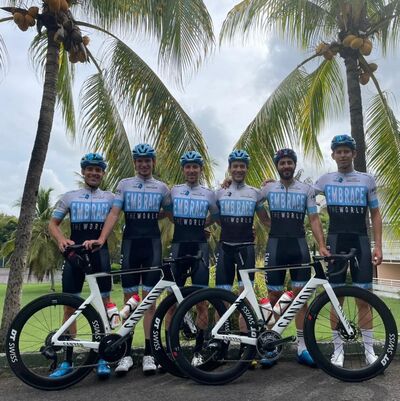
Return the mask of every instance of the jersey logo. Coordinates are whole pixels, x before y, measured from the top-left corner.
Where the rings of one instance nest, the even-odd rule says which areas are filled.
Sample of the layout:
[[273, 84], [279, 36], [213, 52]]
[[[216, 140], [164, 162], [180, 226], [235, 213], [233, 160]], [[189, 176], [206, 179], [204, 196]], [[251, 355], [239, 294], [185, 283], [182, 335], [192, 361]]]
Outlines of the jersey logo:
[[89, 199], [89, 194], [86, 194], [85, 197], [85, 199]]
[[190, 192], [188, 190], [184, 192], [184, 195], [188, 196]]
[[139, 183], [137, 187], [140, 189], [143, 187], [143, 184], [140, 183], [140, 185]]

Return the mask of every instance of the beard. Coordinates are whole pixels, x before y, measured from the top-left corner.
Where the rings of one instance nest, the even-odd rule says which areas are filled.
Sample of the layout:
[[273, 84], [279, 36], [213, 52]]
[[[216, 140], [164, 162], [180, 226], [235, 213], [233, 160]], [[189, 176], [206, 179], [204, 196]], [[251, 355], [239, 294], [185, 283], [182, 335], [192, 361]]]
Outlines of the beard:
[[278, 171], [280, 178], [284, 180], [291, 180], [294, 176], [295, 169], [286, 169], [282, 171]]

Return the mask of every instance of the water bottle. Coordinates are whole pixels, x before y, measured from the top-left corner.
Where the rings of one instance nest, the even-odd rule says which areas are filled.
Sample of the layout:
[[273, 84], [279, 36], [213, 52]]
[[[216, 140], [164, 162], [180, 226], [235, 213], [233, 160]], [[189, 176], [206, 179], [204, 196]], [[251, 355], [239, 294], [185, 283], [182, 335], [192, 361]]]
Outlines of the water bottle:
[[109, 302], [111, 303], [107, 303], [106, 306], [107, 315], [109, 319], [110, 327], [113, 329], [117, 327], [120, 323], [120, 317], [118, 309], [115, 303]]
[[131, 297], [126, 303], [122, 309], [119, 314], [122, 319], [127, 319], [140, 303], [140, 298], [138, 294], [135, 294], [131, 296]]
[[273, 313], [273, 309], [269, 299], [267, 298], [262, 298], [259, 302], [260, 307], [265, 321], [265, 324], [269, 325], [273, 325], [275, 322], [274, 314]]
[[294, 298], [294, 295], [292, 291], [288, 291], [284, 292], [275, 305], [274, 304], [273, 311], [278, 315], [282, 315]]

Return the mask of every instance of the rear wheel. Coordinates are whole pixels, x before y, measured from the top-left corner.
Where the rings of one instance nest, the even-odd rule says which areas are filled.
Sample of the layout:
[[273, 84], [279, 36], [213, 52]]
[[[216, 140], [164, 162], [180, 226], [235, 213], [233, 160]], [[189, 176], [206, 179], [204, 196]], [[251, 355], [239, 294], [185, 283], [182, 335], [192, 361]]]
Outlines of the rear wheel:
[[[65, 307], [76, 309], [85, 301], [81, 298], [67, 294], [51, 294], [40, 297], [23, 308], [17, 315], [11, 325], [7, 335], [6, 352], [9, 364], [13, 372], [23, 381], [30, 386], [44, 390], [59, 390], [75, 384], [84, 378], [94, 367], [98, 359], [98, 353], [91, 349], [80, 347], [65, 347], [53, 346], [51, 342], [52, 337], [63, 324]], [[63, 335], [62, 340], [77, 339], [84, 341], [100, 341], [104, 334], [103, 323], [100, 316], [92, 306], [88, 305], [77, 318], [75, 322], [77, 328], [70, 327]], [[58, 378], [48, 377], [59, 363], [67, 359], [72, 362], [72, 370], [67, 374]]]
[[[243, 344], [236, 338], [231, 340], [229, 336], [238, 335], [257, 338], [257, 320], [252, 309], [244, 301], [236, 305], [237, 296], [231, 292], [220, 289], [204, 289], [197, 292], [184, 300], [179, 306], [172, 320], [170, 328], [170, 342], [172, 354], [181, 370], [194, 380], [204, 384], [223, 384], [233, 381], [246, 371], [256, 354], [256, 347], [251, 345]], [[213, 338], [210, 332], [228, 308], [235, 304], [236, 308], [223, 324], [217, 333], [227, 336], [222, 340]], [[188, 324], [195, 327], [195, 332], [187, 330]]]
[[396, 324], [391, 312], [384, 302], [370, 291], [355, 287], [336, 287], [334, 291], [340, 302], [345, 316], [353, 330], [355, 334], [349, 335], [332, 308], [328, 294], [324, 292], [316, 298], [310, 306], [305, 318], [304, 333], [307, 348], [319, 367], [332, 376], [344, 381], [357, 382], [370, 379], [382, 372], [388, 367], [396, 352], [398, 337]]

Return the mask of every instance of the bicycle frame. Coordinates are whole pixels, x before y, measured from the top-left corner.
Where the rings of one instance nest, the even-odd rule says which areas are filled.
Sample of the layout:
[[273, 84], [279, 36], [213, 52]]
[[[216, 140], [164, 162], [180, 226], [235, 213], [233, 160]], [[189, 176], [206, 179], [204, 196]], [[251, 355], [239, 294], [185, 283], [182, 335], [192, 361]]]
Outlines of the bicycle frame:
[[116, 274], [120, 275], [125, 274], [140, 273], [148, 271], [161, 270], [161, 277], [158, 282], [135, 309], [120, 328], [115, 333], [123, 337], [130, 333], [146, 312], [166, 288], [171, 288], [178, 302], [182, 302], [183, 298], [180, 288], [176, 284], [171, 274], [166, 274], [165, 266], [142, 269], [129, 269], [122, 271], [107, 273], [99, 273], [86, 275], [86, 279], [88, 283], [90, 291], [89, 296], [85, 300], [63, 324], [52, 337], [51, 343], [55, 346], [59, 346], [82, 347], [97, 350], [100, 343], [95, 341], [71, 340], [60, 340], [60, 336], [62, 336], [88, 305], [92, 304], [100, 315], [104, 325], [106, 336], [112, 332], [101, 296], [97, 280], [98, 277], [112, 276]]
[[271, 329], [281, 335], [300, 309], [313, 295], [317, 287], [322, 286], [327, 293], [331, 303], [348, 335], [353, 335], [354, 331], [343, 312], [342, 307], [331, 286], [326, 277], [322, 266], [316, 263], [311, 262], [306, 264], [301, 264], [297, 266], [279, 266], [271, 268], [239, 269], [244, 288], [236, 300], [227, 310], [218, 321], [211, 331], [212, 338], [228, 341], [239, 342], [256, 346], [257, 342], [257, 332], [253, 331], [250, 333], [250, 337], [246, 336], [219, 334], [218, 331], [237, 308], [240, 303], [247, 299], [256, 314], [258, 322], [264, 322], [264, 321], [250, 278], [248, 274], [263, 271], [265, 272], [273, 270], [282, 270], [298, 268], [305, 268], [314, 267], [315, 273], [305, 285], [286, 310], [275, 323]]

